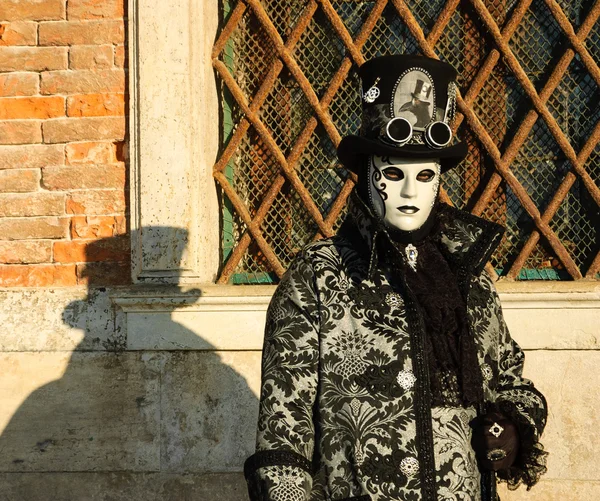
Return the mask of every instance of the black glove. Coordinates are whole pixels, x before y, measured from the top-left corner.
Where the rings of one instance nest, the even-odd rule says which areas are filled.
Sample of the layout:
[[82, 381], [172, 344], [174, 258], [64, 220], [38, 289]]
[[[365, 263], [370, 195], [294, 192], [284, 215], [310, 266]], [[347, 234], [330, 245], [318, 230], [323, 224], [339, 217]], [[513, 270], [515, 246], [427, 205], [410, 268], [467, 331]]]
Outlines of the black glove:
[[519, 435], [516, 425], [508, 418], [499, 412], [491, 412], [480, 418], [474, 423], [473, 438], [472, 445], [480, 464], [483, 469], [496, 471], [508, 468], [513, 464], [517, 456], [520, 442]]

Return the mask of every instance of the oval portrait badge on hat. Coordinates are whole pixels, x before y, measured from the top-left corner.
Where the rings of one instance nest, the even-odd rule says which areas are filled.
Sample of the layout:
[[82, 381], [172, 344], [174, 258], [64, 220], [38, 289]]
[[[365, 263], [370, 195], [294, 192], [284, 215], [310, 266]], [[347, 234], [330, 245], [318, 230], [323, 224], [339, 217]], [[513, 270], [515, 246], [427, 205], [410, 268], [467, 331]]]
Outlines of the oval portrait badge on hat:
[[435, 90], [433, 82], [430, 76], [424, 70], [417, 68], [411, 68], [403, 73], [397, 81], [393, 91], [392, 102], [391, 116], [405, 119], [412, 125], [413, 129], [422, 131], [434, 119], [435, 101]]

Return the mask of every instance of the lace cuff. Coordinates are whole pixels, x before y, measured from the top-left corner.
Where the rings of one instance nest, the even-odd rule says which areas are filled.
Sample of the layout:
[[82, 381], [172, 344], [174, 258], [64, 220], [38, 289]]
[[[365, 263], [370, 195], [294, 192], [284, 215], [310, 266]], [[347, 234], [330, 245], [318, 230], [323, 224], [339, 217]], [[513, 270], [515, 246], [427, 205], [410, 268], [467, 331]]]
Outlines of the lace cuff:
[[506, 482], [509, 490], [516, 490], [522, 483], [528, 490], [537, 483], [542, 475], [546, 473], [546, 456], [548, 455], [543, 446], [539, 441], [538, 437], [541, 432], [532, 424], [531, 419], [520, 410], [515, 402], [502, 400], [495, 403], [492, 409], [503, 414], [517, 426], [520, 442], [518, 455], [512, 466], [497, 472], [497, 479]]

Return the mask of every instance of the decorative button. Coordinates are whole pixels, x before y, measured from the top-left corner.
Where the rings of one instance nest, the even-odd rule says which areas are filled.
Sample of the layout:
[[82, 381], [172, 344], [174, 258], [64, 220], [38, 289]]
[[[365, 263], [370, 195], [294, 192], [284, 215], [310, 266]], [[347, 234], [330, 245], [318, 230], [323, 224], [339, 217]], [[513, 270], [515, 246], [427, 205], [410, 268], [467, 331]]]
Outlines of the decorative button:
[[412, 388], [417, 380], [412, 371], [408, 370], [403, 370], [399, 372], [396, 379], [398, 383], [404, 390], [408, 390]]
[[491, 366], [486, 363], [482, 363], [484, 364], [481, 364], [481, 370], [483, 379], [485, 382], [489, 382], [493, 377], [493, 371], [491, 367]]
[[415, 475], [419, 472], [419, 464], [417, 459], [413, 457], [407, 457], [402, 460], [400, 465], [400, 469], [407, 477], [411, 477]]
[[391, 292], [386, 295], [385, 301], [387, 305], [393, 308], [396, 308], [402, 305], [402, 298], [400, 294], [393, 292]]

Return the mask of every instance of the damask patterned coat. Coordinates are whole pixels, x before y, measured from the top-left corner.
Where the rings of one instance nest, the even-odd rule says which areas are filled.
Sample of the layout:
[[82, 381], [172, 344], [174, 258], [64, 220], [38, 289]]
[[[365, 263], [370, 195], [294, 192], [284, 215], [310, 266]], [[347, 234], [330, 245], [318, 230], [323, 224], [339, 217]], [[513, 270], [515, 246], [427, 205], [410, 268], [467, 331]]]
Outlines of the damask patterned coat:
[[[263, 353], [261, 390], [256, 453], [247, 460], [244, 469], [252, 501], [387, 501], [479, 500], [488, 498], [471, 444], [471, 424], [478, 411], [472, 407], [432, 407], [427, 364], [424, 356], [422, 311], [401, 275], [390, 273], [389, 260], [382, 258], [380, 242], [389, 238], [358, 197], [354, 197], [346, 220], [337, 236], [308, 245], [297, 257], [279, 284], [269, 307]], [[502, 236], [502, 227], [443, 204], [439, 212], [440, 229], [435, 236], [437, 244], [455, 273], [467, 308], [470, 335], [474, 336], [487, 407], [501, 410], [517, 424], [521, 440], [520, 454], [513, 467], [498, 474], [514, 488], [521, 483], [531, 486], [545, 470], [543, 463], [545, 453], [538, 440], [546, 421], [546, 399], [522, 375], [524, 355], [509, 335], [493, 283], [483, 268]], [[405, 265], [401, 252], [391, 258], [397, 259], [400, 269]]]

